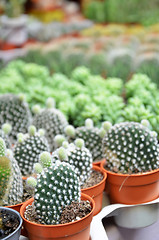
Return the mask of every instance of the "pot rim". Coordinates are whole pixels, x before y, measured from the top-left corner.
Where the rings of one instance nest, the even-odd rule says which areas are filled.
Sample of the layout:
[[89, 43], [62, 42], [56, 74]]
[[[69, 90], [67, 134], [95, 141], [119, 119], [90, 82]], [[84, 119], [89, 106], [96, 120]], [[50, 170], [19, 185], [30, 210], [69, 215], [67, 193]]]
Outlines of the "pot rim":
[[22, 226], [23, 220], [20, 214], [20, 213], [13, 209], [6, 207], [0, 206], [0, 209], [3, 209], [9, 212], [11, 212], [18, 216], [19, 220], [19, 224], [17, 228], [10, 234], [4, 238], [2, 239], [5, 240], [6, 240], [13, 236]]
[[104, 171], [108, 174], [112, 175], [113, 176], [128, 177], [137, 177], [150, 175], [155, 173], [159, 172], [159, 168], [149, 171], [140, 173], [136, 173], [135, 175], [135, 173], [131, 174], [125, 173], [127, 174], [120, 173], [116, 173], [108, 170], [104, 168], [104, 164], [106, 160], [105, 158], [101, 163], [101, 167], [103, 171]]
[[[28, 220], [24, 217], [24, 212], [26, 208], [26, 207], [34, 201], [34, 198], [31, 198], [25, 202], [24, 203], [21, 208], [20, 210], [20, 214], [24, 222], [25, 220], [26, 222], [35, 226], [50, 228], [59, 228], [63, 226], [68, 226], [73, 224], [77, 224], [76, 223], [81, 221], [87, 218], [92, 214], [93, 214], [95, 207], [95, 203], [93, 199], [89, 196], [87, 194], [81, 193], [81, 198], [82, 196], [84, 197], [88, 200], [89, 200], [92, 206], [91, 212], [84, 217], [80, 219], [73, 222], [65, 223], [65, 224], [49, 225], [35, 223]], [[24, 208], [24, 211], [23, 210]]]

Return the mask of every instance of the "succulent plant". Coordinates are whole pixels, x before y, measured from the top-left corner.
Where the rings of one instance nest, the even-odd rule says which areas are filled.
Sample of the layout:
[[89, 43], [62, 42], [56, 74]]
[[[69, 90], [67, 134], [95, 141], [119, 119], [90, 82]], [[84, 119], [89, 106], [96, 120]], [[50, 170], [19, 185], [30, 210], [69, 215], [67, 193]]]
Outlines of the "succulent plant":
[[72, 79], [83, 84], [85, 84], [85, 83], [90, 75], [90, 70], [84, 66], [80, 66], [76, 68], [72, 71]]
[[26, 134], [19, 133], [17, 137], [18, 137], [17, 143], [16, 144], [14, 148], [14, 156], [18, 163], [21, 170], [23, 176], [26, 176], [32, 174], [33, 164], [39, 161], [39, 154], [43, 152], [44, 151], [49, 151], [49, 146], [47, 141], [45, 137], [44, 136], [44, 131], [43, 129], [39, 129], [39, 130], [37, 133], [35, 126], [31, 125], [29, 128], [29, 132], [30, 133]]
[[142, 120], [142, 124], [134, 122], [125, 122], [117, 124], [111, 127], [104, 137], [103, 142], [103, 152], [106, 159], [106, 168], [111, 171], [121, 173], [129, 173], [127, 174], [145, 172], [153, 170], [159, 168], [159, 147], [157, 139], [157, 134], [151, 131], [148, 127], [148, 121]]
[[13, 156], [13, 154], [11, 150], [7, 149], [4, 141], [1, 137], [0, 139], [0, 205], [14, 205], [19, 203], [22, 202], [23, 190], [22, 176], [17, 162]]
[[5, 124], [3, 123], [8, 123], [12, 126], [12, 130], [10, 134], [10, 139], [12, 143], [14, 143], [18, 132], [26, 133], [29, 125], [31, 124], [31, 114], [28, 105], [25, 101], [24, 96], [20, 94], [20, 95], [17, 96], [12, 94], [5, 94], [0, 96], [0, 125]]
[[71, 165], [72, 166], [73, 166], [78, 177], [79, 177], [80, 185], [84, 184], [86, 181], [90, 176], [92, 167], [92, 163], [93, 159], [92, 160], [92, 155], [88, 148], [85, 147], [84, 140], [80, 138], [77, 138], [74, 143], [70, 143], [70, 145], [67, 141], [63, 141], [62, 146], [53, 152], [52, 157], [53, 157], [53, 161], [57, 161], [58, 158], [61, 162], [65, 161]]
[[35, 108], [34, 106], [33, 111], [35, 114], [33, 121], [33, 123], [38, 129], [43, 128], [45, 131], [46, 135], [50, 148], [51, 151], [54, 151], [56, 147], [54, 141], [54, 137], [59, 134], [64, 134], [64, 129], [68, 124], [66, 118], [61, 111], [54, 108], [54, 101], [52, 98], [48, 98], [46, 104], [47, 107], [44, 109], [40, 110], [40, 108]]
[[86, 119], [85, 122], [85, 126], [74, 128], [73, 126], [69, 125], [65, 128], [65, 132], [68, 137], [72, 139], [78, 138], [82, 138], [84, 141], [86, 149], [87, 148], [88, 148], [92, 155], [93, 161], [100, 160], [101, 160], [103, 155], [102, 150], [102, 140], [106, 132], [106, 131], [104, 128], [105, 124], [103, 122], [103, 127], [100, 128], [93, 126], [93, 121], [90, 119]]
[[0, 128], [0, 137], [5, 141], [6, 147], [7, 148], [11, 148], [11, 143], [9, 137], [9, 135], [12, 129], [11, 125], [7, 123], [4, 123], [2, 126], [1, 130]]
[[66, 205], [70, 205], [72, 201], [80, 201], [80, 189], [79, 180], [75, 172], [73, 167], [65, 162], [57, 161], [47, 168], [44, 168], [42, 172], [38, 174], [37, 182], [35, 178], [31, 177], [27, 178], [27, 183], [33, 187], [35, 187], [35, 191], [34, 202], [35, 209], [41, 223], [46, 224], [59, 224], [61, 212], [62, 212], [62, 208], [66, 206]]

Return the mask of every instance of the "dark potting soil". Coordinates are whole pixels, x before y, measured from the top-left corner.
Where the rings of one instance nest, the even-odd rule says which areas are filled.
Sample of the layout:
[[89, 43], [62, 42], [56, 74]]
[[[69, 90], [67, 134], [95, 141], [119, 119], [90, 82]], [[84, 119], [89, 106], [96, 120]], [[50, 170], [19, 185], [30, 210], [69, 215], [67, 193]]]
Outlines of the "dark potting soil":
[[[60, 223], [62, 224], [72, 222], [80, 219], [84, 217], [90, 213], [92, 208], [89, 201], [82, 201], [80, 202], [73, 202], [68, 206], [66, 206], [63, 210], [61, 214], [61, 218]], [[35, 209], [34, 204], [26, 206], [26, 209], [24, 213], [24, 217], [29, 221], [36, 223], [41, 224], [41, 223], [38, 216], [37, 215]]]
[[93, 186], [99, 183], [103, 180], [103, 174], [102, 173], [98, 171], [92, 170], [91, 174], [89, 178], [87, 180], [81, 187], [81, 189], [88, 188]]
[[2, 239], [7, 236], [9, 235], [16, 230], [19, 225], [19, 221], [17, 217], [13, 214], [9, 212], [8, 212], [5, 210], [0, 210], [0, 239]]

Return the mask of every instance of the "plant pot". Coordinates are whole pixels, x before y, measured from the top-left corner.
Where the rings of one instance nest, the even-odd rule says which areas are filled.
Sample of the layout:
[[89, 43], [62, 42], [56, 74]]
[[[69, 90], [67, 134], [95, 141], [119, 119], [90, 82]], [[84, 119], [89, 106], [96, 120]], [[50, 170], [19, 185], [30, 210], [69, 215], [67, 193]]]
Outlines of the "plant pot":
[[144, 202], [149, 202], [159, 197], [159, 169], [139, 174], [120, 174], [109, 171], [104, 168], [105, 162], [106, 161], [102, 161], [101, 165], [101, 169], [107, 173], [108, 179], [107, 177], [106, 192], [109, 194], [110, 200], [113, 203], [135, 204], [146, 203]]
[[88, 195], [88, 196], [92, 197], [95, 202], [95, 209], [93, 215], [95, 215], [99, 213], [101, 211], [102, 207], [103, 193], [105, 187], [106, 177], [107, 179], [107, 174], [103, 171], [97, 166], [93, 166], [93, 170], [101, 172], [103, 175], [103, 180], [99, 183], [91, 187], [83, 189], [81, 189], [81, 192]]
[[103, 162], [103, 159], [98, 161], [93, 162], [93, 166], [97, 166], [100, 167], [101, 165], [102, 160]]
[[90, 224], [92, 220], [94, 208], [95, 208], [95, 204], [94, 200], [90, 197], [82, 193], [81, 194], [81, 199], [84, 200], [88, 200], [90, 201], [92, 206], [92, 210], [88, 215], [81, 219], [76, 221], [64, 224], [52, 225], [45, 225], [34, 223], [29, 221], [24, 218], [24, 213], [27, 205], [32, 204], [32, 203], [34, 199], [30, 199], [23, 204], [21, 208], [20, 213], [22, 217], [24, 222], [24, 226], [28, 234], [28, 238], [31, 240], [48, 240], [46, 239], [53, 240], [89, 240], [90, 232]]
[[4, 240], [18, 240], [20, 236], [21, 231], [22, 223], [23, 222], [21, 217], [19, 213], [16, 211], [15, 210], [4, 207], [0, 207], [0, 210], [4, 209], [13, 214], [17, 217], [19, 221], [19, 225], [16, 230], [7, 236], [2, 239]]

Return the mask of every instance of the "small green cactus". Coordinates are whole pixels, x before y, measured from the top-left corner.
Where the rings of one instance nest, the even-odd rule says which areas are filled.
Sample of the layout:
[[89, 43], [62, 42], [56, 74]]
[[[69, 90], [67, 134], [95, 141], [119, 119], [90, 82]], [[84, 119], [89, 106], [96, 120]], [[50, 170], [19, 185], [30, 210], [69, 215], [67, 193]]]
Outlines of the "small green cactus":
[[31, 174], [32, 174], [33, 166], [35, 163], [39, 162], [39, 154], [43, 152], [44, 151], [50, 151], [48, 143], [46, 139], [43, 135], [43, 130], [39, 129], [39, 131], [37, 133], [35, 126], [31, 125], [29, 128], [29, 133], [24, 135], [25, 134], [19, 133], [18, 136], [18, 140], [14, 148], [14, 156], [18, 163], [20, 168], [23, 175], [23, 176], [27, 176]]
[[33, 120], [33, 124], [39, 129], [39, 128], [43, 128], [45, 130], [46, 134], [45, 134], [49, 144], [51, 152], [55, 150], [57, 147], [54, 140], [55, 136], [59, 134], [64, 134], [64, 129], [68, 124], [68, 123], [65, 116], [64, 116], [62, 112], [54, 108], [54, 104], [55, 105], [53, 98], [49, 98], [46, 102], [46, 106], [48, 106], [44, 109], [41, 109], [38, 114], [37, 108], [35, 108], [35, 115]]
[[56, 161], [51, 167], [44, 169], [41, 174], [38, 175], [37, 180], [30, 176], [27, 182], [30, 186], [35, 187], [35, 192], [34, 201], [35, 209], [41, 223], [46, 224], [59, 224], [61, 212], [62, 212], [62, 208], [66, 206], [66, 205], [70, 205], [72, 201], [80, 201], [80, 187], [78, 178], [72, 166], [65, 162]]
[[[115, 172], [124, 173], [137, 173], [150, 171], [159, 168], [159, 147], [156, 135], [151, 131], [147, 127], [148, 121], [143, 120], [142, 124], [135, 122], [125, 122], [113, 125], [110, 129], [106, 134], [103, 140], [103, 152], [106, 159], [106, 168], [111, 171]], [[144, 126], [146, 123], [146, 127]]]
[[22, 202], [23, 190], [22, 176], [18, 165], [17, 162], [13, 157], [12, 151], [10, 150], [6, 150], [6, 146], [4, 141], [1, 137], [0, 139], [0, 205], [14, 205], [19, 203]]
[[12, 129], [11, 125], [7, 123], [5, 123], [1, 126], [3, 127], [0, 129], [0, 136], [5, 142], [7, 148], [11, 148], [11, 143], [9, 137], [9, 135]]
[[15, 143], [18, 132], [26, 133], [27, 131], [27, 129], [31, 122], [31, 114], [28, 105], [25, 101], [22, 95], [17, 96], [12, 94], [5, 94], [0, 96], [0, 125], [4, 124], [5, 123], [9, 123], [12, 127], [12, 131], [11, 131], [9, 136], [11, 143]]
[[[101, 160], [103, 156], [102, 151], [102, 140], [108, 128], [108, 130], [110, 126], [107, 126], [107, 128], [106, 127], [106, 123], [100, 128], [95, 127], [92, 120], [90, 119], [86, 119], [85, 122], [85, 126], [74, 128], [73, 126], [69, 125], [65, 128], [65, 134], [70, 137], [71, 140], [73, 140], [76, 138], [81, 138], [84, 140], [86, 148], [88, 148], [90, 151], [92, 155], [93, 159], [93, 161], [100, 160]], [[108, 125], [108, 122], [107, 123]]]
[[61, 162], [66, 162], [73, 166], [77, 175], [78, 176], [80, 181], [80, 185], [84, 184], [86, 181], [90, 176], [92, 168], [92, 164], [93, 160], [92, 159], [92, 155], [90, 151], [83, 145], [85, 144], [83, 139], [78, 138], [78, 139], [75, 140], [75, 143], [69, 143], [65, 141], [63, 142], [62, 147], [59, 148], [55, 150], [52, 154], [53, 162], [55, 162], [58, 160], [63, 161]]

